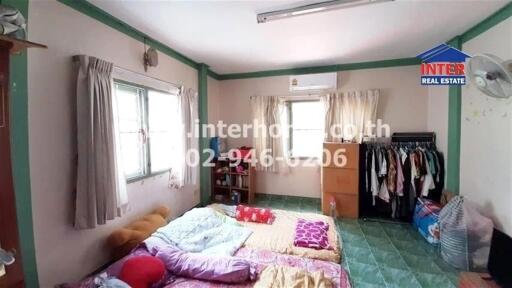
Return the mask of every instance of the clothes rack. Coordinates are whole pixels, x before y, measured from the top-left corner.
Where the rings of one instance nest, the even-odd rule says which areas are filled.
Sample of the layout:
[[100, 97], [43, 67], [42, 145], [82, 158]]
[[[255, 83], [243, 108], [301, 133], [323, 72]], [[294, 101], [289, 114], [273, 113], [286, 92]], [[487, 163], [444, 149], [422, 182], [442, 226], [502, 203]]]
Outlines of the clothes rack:
[[421, 132], [417, 133], [395, 133], [389, 138], [376, 138], [368, 139], [361, 144], [360, 163], [360, 209], [362, 218], [386, 219], [386, 222], [395, 221], [410, 222], [413, 214], [417, 199], [425, 197], [438, 202], [444, 186], [444, 162], [443, 155], [436, 149], [435, 140], [435, 133], [429, 132]]
[[434, 132], [395, 132], [397, 133], [393, 133], [391, 138], [391, 142], [395, 143], [410, 142], [424, 142], [431, 143], [435, 144], [436, 137]]

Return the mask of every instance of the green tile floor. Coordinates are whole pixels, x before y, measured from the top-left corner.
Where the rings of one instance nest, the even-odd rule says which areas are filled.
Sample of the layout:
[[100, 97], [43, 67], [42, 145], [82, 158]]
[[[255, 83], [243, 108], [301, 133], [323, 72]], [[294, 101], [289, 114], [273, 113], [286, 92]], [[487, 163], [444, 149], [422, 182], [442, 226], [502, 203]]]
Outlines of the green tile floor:
[[[353, 288], [376, 287], [431, 288], [457, 287], [457, 276], [459, 272], [443, 261], [436, 247], [426, 242], [410, 224], [401, 224], [337, 218], [336, 223], [337, 229], [342, 239], [342, 265], [349, 274]], [[320, 199], [260, 194], [256, 194], [255, 201], [256, 206], [296, 211], [321, 213], [320, 208]]]

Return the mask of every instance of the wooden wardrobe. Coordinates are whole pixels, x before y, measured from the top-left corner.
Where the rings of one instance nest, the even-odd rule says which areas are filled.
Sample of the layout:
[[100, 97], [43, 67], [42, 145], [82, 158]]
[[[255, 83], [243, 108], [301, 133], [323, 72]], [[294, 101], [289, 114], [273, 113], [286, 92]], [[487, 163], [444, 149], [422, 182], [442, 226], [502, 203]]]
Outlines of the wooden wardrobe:
[[[330, 143], [328, 142], [324, 144], [324, 155], [323, 164], [321, 172], [321, 194], [322, 210], [325, 215], [331, 215], [330, 203], [332, 199], [336, 202], [337, 217], [355, 218], [359, 218], [359, 144], [351, 143]], [[346, 161], [342, 162], [344, 156]]]

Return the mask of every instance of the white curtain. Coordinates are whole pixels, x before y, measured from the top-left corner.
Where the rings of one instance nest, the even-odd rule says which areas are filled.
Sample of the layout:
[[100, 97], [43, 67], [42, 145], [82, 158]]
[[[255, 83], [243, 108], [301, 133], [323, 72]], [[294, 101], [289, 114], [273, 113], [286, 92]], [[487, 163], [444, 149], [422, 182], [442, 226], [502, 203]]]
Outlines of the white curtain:
[[285, 103], [275, 96], [257, 96], [252, 98], [252, 108], [254, 125], [253, 134], [253, 144], [255, 151], [255, 156], [258, 160], [256, 164], [256, 170], [279, 173], [289, 173], [288, 160], [289, 155], [286, 143], [287, 127], [286, 122]]
[[77, 151], [78, 155], [77, 178], [75, 209], [75, 227], [80, 229], [93, 228], [120, 215], [122, 206], [127, 203], [125, 182], [120, 165], [118, 141], [116, 133], [116, 117], [112, 88], [112, 75], [113, 64], [93, 57], [81, 55], [78, 60], [77, 89]]
[[[123, 168], [123, 158], [121, 144], [120, 130], [119, 117], [119, 113], [118, 108], [119, 108], [117, 95], [114, 91], [112, 99], [113, 113], [114, 124], [113, 122], [114, 134], [114, 152], [116, 160], [115, 161], [116, 166], [115, 169], [117, 177], [116, 180], [117, 207], [118, 212], [118, 216], [122, 216], [128, 209], [128, 202], [127, 184], [127, 180]], [[114, 87], [112, 81], [111, 85]]]
[[375, 124], [378, 103], [380, 92], [376, 90], [361, 91], [343, 92], [332, 93], [321, 97], [325, 108], [325, 142], [337, 142], [348, 141], [361, 143], [364, 136], [366, 136], [371, 128], [368, 124]]
[[181, 89], [179, 97], [179, 112], [181, 120], [181, 128], [177, 137], [179, 140], [174, 159], [171, 169], [169, 186], [173, 188], [180, 188], [186, 185], [194, 185], [197, 183], [198, 173], [198, 166], [193, 164], [199, 162], [199, 155], [192, 150], [197, 149], [198, 144], [198, 140], [196, 136], [196, 127], [195, 123], [198, 118], [198, 101], [197, 92], [192, 89]]

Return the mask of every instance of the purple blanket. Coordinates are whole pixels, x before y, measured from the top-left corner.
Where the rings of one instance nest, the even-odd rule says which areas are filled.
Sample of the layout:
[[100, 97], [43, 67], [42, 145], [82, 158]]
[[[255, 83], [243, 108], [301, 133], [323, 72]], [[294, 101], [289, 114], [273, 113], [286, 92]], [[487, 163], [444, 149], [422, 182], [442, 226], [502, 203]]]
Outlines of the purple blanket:
[[328, 234], [329, 226], [327, 222], [321, 221], [310, 221], [303, 219], [299, 219], [296, 226], [295, 233], [294, 245], [298, 247], [310, 248], [317, 249], [332, 249], [329, 244], [328, 239]]
[[153, 254], [163, 261], [168, 271], [175, 275], [196, 279], [221, 282], [224, 283], [241, 283], [255, 280], [257, 275], [255, 267], [248, 261], [237, 258], [225, 256], [216, 256], [197, 253], [191, 253], [185, 252], [171, 246], [154, 248]]

